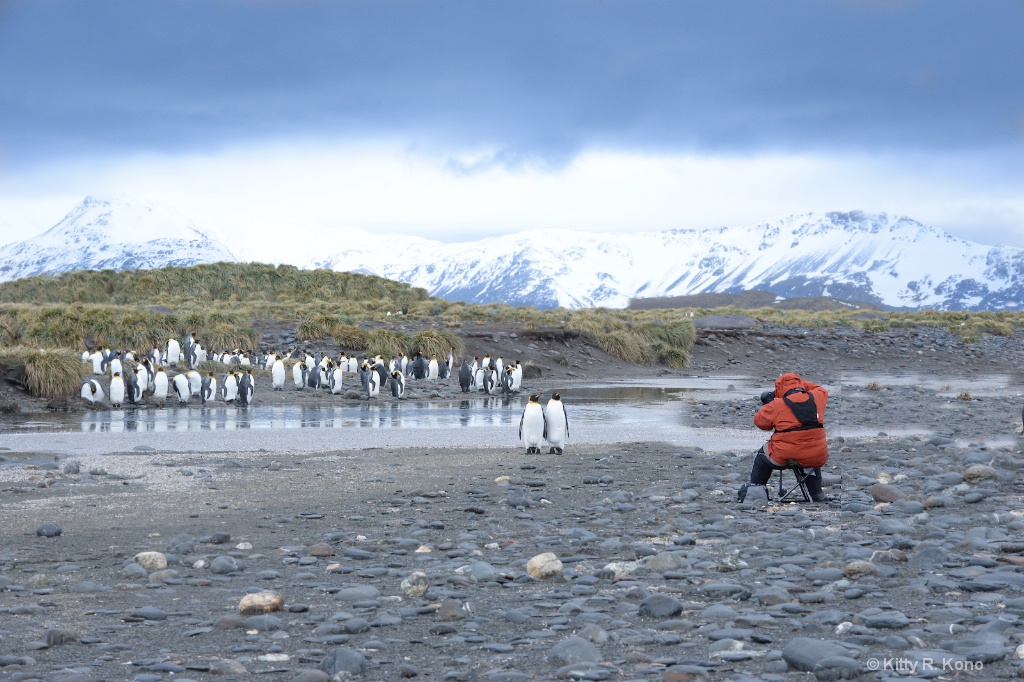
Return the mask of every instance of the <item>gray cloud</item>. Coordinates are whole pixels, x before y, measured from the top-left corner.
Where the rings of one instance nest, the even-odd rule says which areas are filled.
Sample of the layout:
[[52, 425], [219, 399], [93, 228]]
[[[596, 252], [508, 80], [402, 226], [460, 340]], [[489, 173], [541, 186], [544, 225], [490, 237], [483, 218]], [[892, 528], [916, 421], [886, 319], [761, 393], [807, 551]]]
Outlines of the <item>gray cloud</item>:
[[199, 150], [241, 142], [298, 136], [393, 136], [456, 149], [482, 146], [499, 150], [481, 165], [452, 166], [458, 172], [473, 172], [491, 164], [541, 163], [557, 167], [586, 147], [708, 151], [937, 150], [1024, 145], [1024, 96], [1019, 70], [1024, 61], [1024, 5], [1013, 0], [966, 4], [955, 0], [885, 2], [793, 1], [493, 2], [163, 2], [51, 0], [0, 4], [0, 153], [15, 164], [73, 155]]

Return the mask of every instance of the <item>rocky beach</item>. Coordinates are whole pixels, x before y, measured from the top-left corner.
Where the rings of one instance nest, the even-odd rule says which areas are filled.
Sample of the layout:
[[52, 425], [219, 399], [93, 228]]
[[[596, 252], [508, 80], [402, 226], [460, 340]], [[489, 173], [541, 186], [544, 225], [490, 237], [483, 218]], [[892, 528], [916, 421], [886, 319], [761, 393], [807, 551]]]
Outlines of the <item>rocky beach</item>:
[[[422, 429], [394, 434], [307, 429], [255, 430], [243, 435], [187, 431], [156, 433], [0, 432], [0, 680], [372, 680], [645, 680], [664, 681], [1003, 679], [1024, 677], [1024, 439], [1020, 434], [1024, 386], [1024, 332], [965, 343], [941, 329], [880, 332], [735, 327], [701, 332], [687, 370], [625, 365], [578, 340], [493, 334], [470, 338], [468, 356], [496, 349], [540, 368], [522, 389], [543, 393], [606, 382], [642, 385], [687, 377], [740, 376], [768, 388], [781, 371], [795, 371], [831, 389], [827, 419], [831, 457], [824, 474], [827, 504], [782, 504], [754, 496], [738, 504], [735, 491], [748, 476], [753, 448], [735, 446], [737, 433], [755, 445], [767, 438], [752, 426], [756, 393], [699, 391], [677, 399], [688, 431], [652, 439], [649, 427], [572, 431], [564, 455], [525, 455], [512, 428], [483, 441], [472, 433]], [[457, 398], [458, 388], [411, 384], [410, 401]], [[324, 401], [307, 393], [260, 391], [256, 401]], [[21, 400], [23, 414], [44, 406]]]

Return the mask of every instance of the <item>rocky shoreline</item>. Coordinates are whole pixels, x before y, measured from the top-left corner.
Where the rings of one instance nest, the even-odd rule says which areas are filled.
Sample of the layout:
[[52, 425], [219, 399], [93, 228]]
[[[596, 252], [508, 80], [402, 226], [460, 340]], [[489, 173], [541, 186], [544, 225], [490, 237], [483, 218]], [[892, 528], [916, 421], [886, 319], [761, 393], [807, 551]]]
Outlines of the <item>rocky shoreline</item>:
[[[210, 680], [232, 675], [242, 679], [617, 680], [1000, 679], [1024, 676], [1024, 463], [1020, 430], [1022, 335], [964, 346], [939, 333], [876, 335], [762, 330], [747, 335], [726, 331], [701, 336], [689, 373], [737, 372], [765, 380], [792, 368], [833, 387], [828, 424], [832, 457], [825, 473], [827, 504], [736, 503], [735, 491], [749, 472], [751, 452], [632, 440], [615, 443], [572, 443], [564, 456], [526, 456], [518, 447], [421, 447], [364, 449], [238, 448], [206, 453], [138, 449], [76, 458], [65, 454], [5, 452], [0, 485], [0, 680]], [[752, 399], [684, 400], [686, 423], [697, 429], [750, 428]], [[578, 377], [541, 376], [539, 387], [615, 374], [599, 355], [566, 366]], [[265, 591], [280, 597], [280, 611], [240, 613], [242, 600]], [[643, 378], [663, 370], [622, 368]]]

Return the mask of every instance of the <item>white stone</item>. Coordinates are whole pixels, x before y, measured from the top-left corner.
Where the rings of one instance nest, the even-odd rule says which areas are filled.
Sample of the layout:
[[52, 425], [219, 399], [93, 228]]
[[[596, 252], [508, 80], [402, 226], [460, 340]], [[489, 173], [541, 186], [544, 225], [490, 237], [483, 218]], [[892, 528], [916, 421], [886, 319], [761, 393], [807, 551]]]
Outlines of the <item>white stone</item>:
[[531, 558], [527, 564], [527, 571], [530, 576], [536, 579], [546, 579], [561, 576], [563, 568], [562, 562], [552, 553], [542, 553]]
[[168, 565], [166, 557], [163, 553], [150, 551], [138, 553], [134, 558], [134, 562], [142, 566], [149, 571], [156, 571], [166, 569]]

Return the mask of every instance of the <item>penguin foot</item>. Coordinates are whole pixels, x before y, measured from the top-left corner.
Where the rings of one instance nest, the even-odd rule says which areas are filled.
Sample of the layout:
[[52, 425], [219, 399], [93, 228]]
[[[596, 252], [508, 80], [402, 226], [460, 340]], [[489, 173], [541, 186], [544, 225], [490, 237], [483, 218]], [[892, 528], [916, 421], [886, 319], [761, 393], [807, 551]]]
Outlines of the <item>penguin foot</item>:
[[560, 455], [564, 454], [563, 453], [563, 449], [561, 448], [555, 448], [555, 454]]
[[549, 450], [549, 453], [547, 454], [556, 454], [556, 449], [553, 445]]

